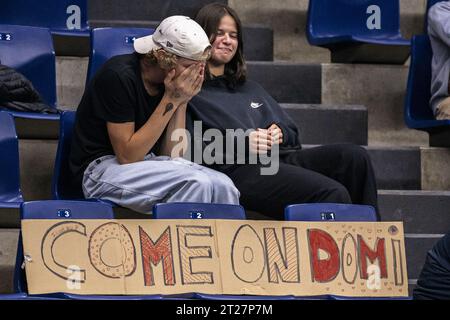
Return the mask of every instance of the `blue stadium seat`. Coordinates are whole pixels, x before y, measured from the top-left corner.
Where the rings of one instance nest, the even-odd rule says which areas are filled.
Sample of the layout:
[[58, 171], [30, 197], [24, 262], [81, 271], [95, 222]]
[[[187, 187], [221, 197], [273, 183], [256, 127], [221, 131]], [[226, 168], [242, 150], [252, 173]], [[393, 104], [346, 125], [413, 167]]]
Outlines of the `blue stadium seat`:
[[290, 221], [357, 221], [361, 222], [368, 221], [377, 221], [376, 211], [372, 206], [364, 205], [329, 203], [307, 203], [303, 204], [298, 204], [290, 205], [285, 208], [285, 220]]
[[[21, 219], [114, 219], [114, 214], [111, 206], [107, 204], [98, 202], [80, 201], [46, 200], [41, 201], [23, 202], [20, 208], [21, 212]], [[16, 293], [27, 293], [25, 274], [21, 267], [24, 259], [23, 252], [22, 238], [20, 234], [18, 245], [14, 277], [14, 288]], [[49, 295], [49, 297], [55, 296], [61, 298], [61, 294], [56, 295]]]
[[0, 178], [0, 207], [14, 208], [18, 208], [23, 201], [23, 197], [20, 188], [20, 176], [19, 157], [18, 140], [15, 128], [14, 118], [9, 113], [0, 111]]
[[[56, 200], [85, 200], [81, 186], [75, 186], [72, 182], [72, 177], [70, 173], [69, 162], [69, 158], [72, 140], [72, 134], [76, 116], [76, 112], [72, 111], [63, 111], [61, 115], [59, 130], [59, 140], [55, 159], [54, 170], [52, 180], [52, 198]], [[89, 201], [98, 201], [106, 203], [114, 207], [118, 206], [111, 201], [91, 198]]]
[[89, 29], [87, 19], [87, 0], [42, 0], [38, 1], [30, 0], [15, 0], [13, 1], [2, 1], [0, 13], [0, 19], [1, 23], [18, 25], [42, 27], [49, 28], [53, 34], [67, 34], [77, 36], [89, 36]]
[[[337, 57], [337, 52], [348, 56], [349, 62], [359, 62], [357, 61], [352, 61], [352, 50], [358, 48], [355, 46], [364, 44], [377, 45], [384, 45], [384, 51], [388, 50], [386, 46], [391, 46], [396, 51], [392, 51], [392, 57], [382, 57], [383, 51], [378, 51], [377, 55], [368, 59], [380, 59], [380, 62], [388, 62], [391, 58], [393, 63], [404, 63], [409, 55], [409, 48], [410, 42], [402, 37], [400, 30], [399, 19], [400, 15], [399, 8], [399, 0], [357, 0], [353, 1], [345, 0], [310, 0], [308, 9], [307, 26], [306, 32], [308, 40], [311, 45], [320, 46], [328, 48], [332, 51], [332, 62], [347, 62], [345, 61], [333, 61], [339, 59], [346, 59], [343, 56]], [[379, 14], [380, 20], [371, 20], [374, 15]]]
[[[54, 170], [52, 180], [52, 197], [56, 200], [85, 200], [81, 186], [74, 186], [71, 182], [72, 177], [70, 173], [69, 164], [69, 158], [72, 140], [72, 134], [76, 116], [76, 112], [72, 111], [65, 111], [61, 113], [58, 145], [55, 159]], [[117, 206], [112, 202], [107, 200], [91, 199], [87, 199], [90, 201], [98, 201], [106, 203], [112, 206]]]
[[[73, 201], [47, 200], [43, 201], [24, 202], [21, 207], [21, 218], [24, 219], [114, 219], [114, 214], [111, 206], [105, 203], [85, 201]], [[94, 295], [83, 295], [64, 293], [56, 293], [45, 295], [33, 295], [28, 297], [41, 298], [56, 298], [67, 299], [90, 300], [137, 300], [160, 299], [161, 295], [133, 296], [116, 296]], [[21, 236], [19, 240], [14, 279], [15, 291], [20, 294], [26, 294], [27, 290], [24, 272], [21, 267], [23, 263], [23, 249]]]
[[[366, 205], [343, 204], [331, 203], [312, 203], [310, 204], [298, 204], [287, 206], [285, 209], [285, 220], [292, 221], [343, 221], [366, 222], [377, 222], [376, 210], [372, 206]], [[353, 297], [329, 295], [327, 299], [336, 300], [411, 300], [411, 297]]]
[[[0, 62], [4, 65], [14, 68], [25, 76], [30, 80], [37, 91], [39, 92], [45, 103], [52, 107], [56, 107], [56, 88], [55, 55], [51, 35], [48, 28], [43, 28], [0, 24]], [[28, 112], [9, 112], [16, 117], [36, 119], [59, 120], [59, 114], [43, 114]], [[15, 3], [13, 0], [6, 3]], [[40, 1], [35, 3], [41, 5]], [[2, 7], [0, 12], [4, 12]]]
[[0, 294], [0, 301], [5, 300], [61, 300], [57, 298], [42, 297], [36, 296], [29, 296], [25, 293], [14, 293], [12, 294]]
[[[200, 203], [160, 203], [153, 206], [153, 217], [156, 219], [225, 219], [246, 220], [245, 209], [239, 205]], [[292, 296], [257, 296], [251, 295], [247, 296], [239, 295], [221, 295], [211, 294], [195, 293], [193, 297], [197, 299], [218, 300], [291, 300], [295, 298]]]
[[430, 134], [430, 145], [435, 146], [450, 146], [450, 141], [444, 141], [447, 139], [441, 139], [434, 141], [435, 137], [448, 133], [450, 129], [450, 120], [436, 120], [430, 106], [431, 91], [431, 71], [432, 51], [429, 39], [427, 35], [419, 35], [412, 38], [411, 57], [404, 108], [404, 116], [406, 125], [410, 128], [426, 131]]
[[191, 203], [187, 202], [183, 203], [159, 203], [154, 205], [152, 212], [155, 219], [229, 219], [242, 220], [246, 219], [245, 209], [240, 205], [239, 205], [204, 203]]
[[[54, 200], [46, 200], [40, 201], [24, 202], [21, 207], [21, 218], [26, 219], [113, 219], [114, 217], [112, 206], [106, 203], [94, 201], [76, 201]], [[152, 295], [128, 295], [124, 296], [114, 295], [83, 295], [67, 293], [54, 293], [56, 294], [36, 295], [27, 296], [33, 298], [48, 298], [65, 299], [88, 300], [155, 300], [164, 299], [168, 300], [173, 299], [189, 298], [193, 295], [174, 295], [170, 296]], [[14, 278], [14, 287], [17, 294], [27, 294], [27, 290], [25, 274], [21, 267], [23, 263], [23, 248], [21, 235], [19, 239]]]
[[153, 33], [155, 29], [139, 28], [96, 28], [91, 30], [91, 51], [88, 68], [86, 84], [92, 78], [100, 66], [113, 56], [130, 53], [134, 52], [133, 43], [135, 38], [149, 35]]
[[42, 200], [40, 201], [34, 201], [24, 202], [21, 206], [21, 219], [114, 219], [114, 213], [111, 205], [94, 201], [81, 201], [59, 200]]
[[76, 112], [70, 111], [66, 111], [61, 114], [60, 123], [59, 138], [52, 180], [52, 193], [53, 199], [63, 200], [64, 199], [85, 199], [81, 188], [81, 186], [75, 188], [71, 182], [71, 178], [69, 166], [69, 157], [72, 140], [72, 133], [75, 120]]
[[[196, 299], [215, 300], [270, 300], [297, 300], [294, 296], [290, 295], [278, 296], [246, 295], [220, 295], [208, 294], [196, 293], [195, 296]], [[309, 299], [304, 299], [307, 300], [311, 300]], [[315, 299], [310, 299], [313, 300]]]

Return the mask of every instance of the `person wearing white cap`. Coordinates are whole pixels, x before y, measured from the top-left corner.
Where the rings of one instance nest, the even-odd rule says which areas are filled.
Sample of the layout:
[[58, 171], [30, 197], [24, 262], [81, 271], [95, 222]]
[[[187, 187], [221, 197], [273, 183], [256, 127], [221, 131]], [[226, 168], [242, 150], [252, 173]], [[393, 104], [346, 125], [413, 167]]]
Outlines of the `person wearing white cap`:
[[229, 178], [225, 175], [181, 158], [188, 146], [186, 136], [180, 136], [181, 141], [171, 141], [173, 131], [184, 132], [185, 123], [187, 102], [200, 91], [204, 77], [205, 62], [209, 57], [211, 46], [202, 28], [193, 20], [184, 16], [172, 16], [162, 21], [153, 34], [134, 41], [135, 53], [113, 57], [102, 66], [87, 86], [77, 111], [69, 163], [75, 187], [82, 187], [85, 198], [98, 198], [108, 200], [141, 213], [150, 213], [154, 204], [160, 202], [204, 202], [239, 204], [239, 192]]

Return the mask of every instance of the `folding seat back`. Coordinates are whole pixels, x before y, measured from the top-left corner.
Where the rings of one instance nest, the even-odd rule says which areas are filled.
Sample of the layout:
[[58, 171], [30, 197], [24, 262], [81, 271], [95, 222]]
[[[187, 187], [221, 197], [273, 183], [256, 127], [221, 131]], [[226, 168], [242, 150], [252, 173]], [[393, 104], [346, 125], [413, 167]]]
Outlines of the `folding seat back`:
[[134, 52], [133, 43], [134, 43], [134, 39], [152, 34], [155, 30], [144, 28], [96, 28], [91, 30], [91, 51], [88, 68], [86, 84], [91, 79], [99, 68], [110, 58], [117, 55], [126, 54]]
[[450, 120], [435, 120], [430, 104], [431, 92], [430, 93], [431, 81], [431, 71], [432, 51], [429, 39], [427, 35], [413, 36], [411, 48], [411, 56], [404, 109], [404, 113], [405, 121], [408, 127], [427, 131], [430, 129], [441, 126], [450, 125]]
[[331, 44], [336, 42], [357, 40], [358, 37], [365, 38], [383, 39], [396, 38], [401, 37], [400, 33], [399, 16], [399, 0], [309, 0], [307, 23], [307, 35], [309, 42], [313, 45], [324, 45]]
[[41, 297], [28, 296], [26, 293], [14, 293], [10, 294], [0, 294], [0, 301], [5, 300], [61, 300], [57, 298]]
[[292, 221], [355, 221], [364, 222], [377, 221], [377, 216], [374, 207], [366, 205], [345, 204], [331, 203], [308, 203], [304, 204], [296, 204], [285, 207], [285, 220]]
[[[0, 60], [1, 64], [14, 68], [30, 80], [45, 102], [53, 108], [56, 104], [56, 88], [55, 55], [51, 35], [48, 28], [8, 25], [0, 25]], [[6, 4], [15, 3], [15, 1], [7, 1]], [[36, 4], [43, 5], [38, 0]], [[3, 7], [0, 12], [4, 12]], [[1, 17], [0, 21], [3, 21]]]
[[63, 34], [67, 33], [72, 34], [87, 33], [88, 26], [87, 19], [87, 0], [42, 0], [38, 1], [28, 0], [15, 0], [13, 1], [3, 1], [0, 13], [0, 21], [6, 24], [10, 24], [50, 28], [52, 32], [59, 34]]
[[6, 112], [0, 112], [0, 192], [0, 205], [3, 205], [4, 202], [9, 203], [18, 203], [23, 201], [22, 194], [20, 188], [20, 174], [19, 157], [18, 140], [15, 128], [15, 123], [13, 117]]
[[153, 217], [156, 219], [233, 219], [237, 220], [246, 219], [245, 209], [240, 205], [239, 205], [204, 203], [183, 203], [163, 203], [155, 204], [153, 208]]
[[[153, 207], [153, 215], [155, 219], [234, 219], [239, 220], [246, 219], [245, 211], [243, 207], [239, 205], [200, 203], [163, 203], [157, 204]], [[255, 296], [233, 295], [225, 295], [211, 294], [195, 293], [194, 297], [199, 299], [216, 300], [268, 300], [293, 300], [294, 296]]]
[[[114, 215], [112, 207], [108, 204], [92, 201], [74, 201], [52, 200], [44, 200], [42, 201], [23, 202], [21, 206], [21, 219], [113, 219]], [[22, 293], [27, 293], [26, 283], [24, 270], [22, 268], [24, 257], [22, 239], [20, 234], [19, 239], [14, 276], [14, 284], [15, 292]]]
[[27, 296], [26, 293], [14, 293], [12, 294], [0, 294], [0, 301], [3, 300], [25, 300]]
[[[114, 213], [111, 205], [102, 202], [94, 201], [75, 201], [53, 200], [47, 200], [43, 201], [24, 202], [21, 207], [21, 218], [24, 219], [109, 219], [114, 219]], [[52, 298], [61, 299], [92, 300], [149, 300], [162, 299], [161, 295], [118, 296], [106, 295], [84, 295], [65, 293], [56, 293], [52, 294], [27, 296], [32, 299]], [[22, 239], [20, 234], [19, 239], [16, 261], [14, 279], [14, 285], [16, 293], [21, 294], [27, 294], [27, 287], [25, 273], [22, 268], [24, 257]]]
[[72, 135], [75, 121], [76, 113], [72, 111], [66, 111], [61, 114], [60, 123], [59, 138], [55, 161], [52, 183], [52, 194], [54, 199], [83, 199], [84, 197], [81, 186], [77, 187], [71, 183], [72, 175], [71, 177], [69, 166], [69, 158], [72, 140]]
[[[374, 222], [378, 221], [375, 209], [371, 206], [367, 205], [341, 204], [333, 203], [312, 203], [310, 204], [298, 204], [287, 206], [285, 209], [285, 220], [294, 221], [333, 221]], [[354, 297], [330, 295], [327, 297], [332, 300], [410, 300], [410, 297]]]
[[114, 213], [111, 205], [105, 203], [94, 201], [84, 201], [62, 200], [42, 200], [40, 201], [36, 201], [24, 202], [21, 206], [21, 219], [114, 219]]

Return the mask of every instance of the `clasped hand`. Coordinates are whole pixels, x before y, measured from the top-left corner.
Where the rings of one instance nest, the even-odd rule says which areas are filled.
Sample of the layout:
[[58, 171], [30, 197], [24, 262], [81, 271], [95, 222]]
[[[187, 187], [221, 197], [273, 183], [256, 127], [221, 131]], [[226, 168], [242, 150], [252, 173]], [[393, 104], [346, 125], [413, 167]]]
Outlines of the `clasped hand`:
[[272, 124], [268, 129], [263, 129], [259, 128], [255, 131], [251, 132], [249, 136], [250, 150], [252, 153], [261, 154], [265, 154], [272, 149], [273, 145], [283, 143], [283, 135], [282, 131], [276, 124]]

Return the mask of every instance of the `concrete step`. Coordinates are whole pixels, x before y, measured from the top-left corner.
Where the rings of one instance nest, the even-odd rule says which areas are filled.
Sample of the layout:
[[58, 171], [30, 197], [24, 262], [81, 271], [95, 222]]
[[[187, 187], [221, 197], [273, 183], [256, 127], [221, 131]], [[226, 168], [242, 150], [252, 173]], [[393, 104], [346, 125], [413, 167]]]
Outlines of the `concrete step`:
[[408, 71], [408, 66], [347, 64], [322, 64], [322, 103], [331, 104], [361, 104], [368, 108], [369, 145], [386, 146], [429, 146], [428, 133], [410, 129], [405, 125], [403, 113]]
[[[421, 190], [421, 150], [418, 148], [387, 148], [373, 147], [369, 146], [368, 151], [373, 163], [379, 189], [396, 190]], [[57, 140], [19, 140], [20, 163], [21, 177], [21, 186], [25, 200], [51, 199], [51, 181], [57, 145]], [[430, 178], [429, 187], [433, 186], [433, 182]], [[305, 149], [313, 145], [304, 145]], [[437, 187], [440, 187], [438, 180]]]
[[[309, 104], [280, 104], [293, 119], [300, 129], [301, 139], [302, 143], [311, 144], [348, 143], [353, 143], [361, 145], [367, 145], [367, 110], [364, 106], [356, 105], [331, 105]], [[19, 139], [44, 139], [57, 140], [59, 135], [59, 121], [51, 120], [29, 119], [15, 118], [16, 129]]]
[[356, 105], [331, 105], [309, 104], [283, 104], [281, 105], [292, 118], [299, 128], [300, 132], [301, 142], [307, 144], [352, 143], [362, 145], [367, 145], [367, 110], [364, 106]]
[[264, 24], [271, 27], [274, 32], [274, 60], [281, 60], [295, 62], [299, 62], [318, 63], [330, 61], [330, 55], [328, 50], [322, 48], [310, 46], [307, 41], [305, 32], [307, 16], [308, 0], [263, 1], [255, 0], [229, 0], [229, 5], [236, 10], [243, 24], [250, 24], [255, 23]]
[[434, 245], [444, 234], [405, 234], [405, 245], [407, 265], [408, 276], [409, 280], [417, 280], [424, 265], [427, 253]]
[[399, 189], [404, 190], [421, 190], [421, 157], [420, 148], [408, 147], [389, 148], [383, 147], [375, 147], [369, 146], [368, 151], [371, 158], [375, 173], [378, 189], [391, 189], [395, 190]]
[[[428, 168], [437, 167], [440, 161], [439, 156], [441, 150], [413, 148], [386, 148], [369, 146], [367, 148], [372, 160], [379, 189], [392, 190], [421, 190], [421, 182], [424, 170]], [[57, 146], [57, 140], [39, 140], [19, 139], [19, 152], [21, 179], [21, 187], [26, 201], [30, 200], [51, 199], [51, 182]], [[432, 189], [437, 190], [450, 190], [450, 187], [446, 188], [442, 188], [441, 180], [446, 179], [445, 183], [450, 184], [450, 180], [449, 173], [441, 171], [443, 175], [433, 180], [433, 177], [429, 177], [427, 184], [428, 190]], [[422, 154], [426, 152], [428, 159], [424, 162]], [[305, 149], [314, 145], [304, 145]], [[431, 157], [434, 151], [435, 157]], [[424, 169], [424, 163], [427, 165]]]
[[390, 45], [368, 44], [367, 43], [361, 44], [360, 43], [351, 45], [347, 44], [338, 45], [331, 49], [331, 63], [353, 63], [376, 64], [390, 64], [403, 65], [410, 58], [410, 45]]
[[65, 110], [76, 110], [84, 92], [86, 80], [89, 59], [86, 57], [66, 57], [56, 56], [56, 79], [58, 108]]
[[[369, 146], [366, 147], [372, 162], [377, 183], [377, 187], [380, 191], [382, 189], [401, 190], [421, 190], [421, 152], [419, 147], [389, 147], [377, 147]], [[317, 145], [303, 145], [304, 148], [309, 148], [314, 147]]]
[[450, 191], [429, 191], [407, 190], [379, 190], [378, 195], [380, 213], [383, 221], [404, 221], [404, 228], [406, 233], [427, 234], [444, 234], [450, 231]]
[[[150, 27], [155, 28], [161, 20], [172, 15], [186, 15], [195, 18], [196, 14], [204, 5], [215, 2], [227, 4], [228, 0], [194, 0], [190, 1], [176, 0], [158, 0], [154, 1], [132, 0], [125, 2], [118, 0], [90, 0], [88, 10], [89, 27], [121, 26], [134, 27]], [[263, 27], [263, 24], [257, 24], [261, 26], [244, 26], [243, 35], [246, 49], [245, 53], [248, 60], [273, 60], [273, 32], [271, 28]]]
[[217, 2], [227, 4], [228, 0], [192, 0], [188, 1], [180, 0], [154, 0], [150, 1], [142, 0], [129, 0], [125, 2], [121, 0], [89, 0], [88, 15], [89, 20], [147, 20], [160, 21], [169, 16], [174, 15], [185, 15], [194, 18], [200, 8], [209, 3]]
[[[51, 199], [51, 183], [57, 146], [57, 140], [39, 140], [19, 139], [19, 154], [21, 178], [21, 187], [25, 201]], [[368, 152], [372, 159], [379, 189], [404, 190], [420, 190], [421, 176], [420, 148], [380, 148], [368, 146]], [[9, 209], [7, 210], [0, 210], [0, 226], [7, 227], [13, 227], [18, 225], [18, 210]], [[314, 145], [304, 145], [305, 149]], [[386, 206], [387, 212], [392, 206]]]
[[321, 104], [322, 81], [321, 76], [322, 69], [320, 64], [299, 64], [284, 62], [255, 62], [251, 61], [247, 63], [248, 71], [248, 77], [262, 85], [273, 97], [277, 101], [281, 103], [302, 103]]
[[[350, 76], [346, 76], [334, 69], [328, 73], [324, 69], [322, 102], [333, 104], [358, 104], [367, 105], [369, 112], [369, 145], [399, 145], [412, 146], [417, 145], [428, 146], [428, 137], [426, 133], [407, 129], [403, 120], [403, 98], [406, 85], [407, 68], [402, 71], [396, 69], [387, 71], [381, 66], [376, 66], [371, 70], [366, 69], [364, 65], [355, 65], [349, 71]], [[274, 35], [274, 59], [295, 62], [326, 63], [330, 61], [330, 52], [326, 49], [311, 46], [307, 43], [305, 34], [308, 0], [266, 1], [262, 2], [258, 0], [229, 0], [228, 4], [237, 11], [244, 25], [251, 24], [262, 24], [272, 28]], [[412, 34], [422, 33], [424, 13], [426, 0], [400, 0], [400, 7], [401, 18], [400, 23], [402, 33], [405, 38], [410, 38]], [[144, 10], [129, 18], [147, 20], [153, 13], [148, 13]], [[280, 102], [305, 103], [321, 103], [301, 100], [295, 101], [284, 101]], [[121, 13], [117, 10], [115, 18], [121, 20]], [[125, 12], [136, 9], [124, 8]], [[100, 12], [100, 16], [109, 14]], [[113, 7], [113, 2], [106, 5]]]
[[244, 56], [247, 61], [274, 61], [274, 56], [273, 52], [274, 50], [274, 43], [273, 30], [269, 27], [262, 25], [253, 24], [255, 25], [244, 25], [243, 30]]
[[[244, 46], [244, 53], [246, 60], [253, 61], [273, 61], [273, 31], [271, 28], [258, 24], [254, 24], [252, 25], [245, 25], [242, 29]], [[159, 25], [159, 21], [138, 20], [132, 19], [128, 20], [90, 20], [90, 28], [107, 27], [126, 27], [155, 28]]]
[[[320, 64], [299, 64], [280, 62], [248, 61], [248, 77], [260, 83], [275, 99], [281, 103], [300, 103], [321, 104], [322, 69]], [[62, 109], [68, 109], [75, 110], [79, 103], [83, 94], [85, 85], [88, 62], [88, 58], [70, 57], [57, 57], [56, 70], [58, 103]]]
[[421, 189], [426, 190], [450, 190], [450, 172], [449, 168], [450, 164], [450, 148], [436, 148], [432, 147], [426, 148], [421, 148], [422, 174], [421, 172], [422, 182]]
[[[404, 221], [405, 233], [430, 234], [444, 234], [450, 230], [450, 191], [398, 190], [379, 190], [378, 195], [379, 206], [381, 215], [383, 221]], [[19, 226], [19, 210], [2, 208], [0, 211], [0, 228], [11, 228]], [[134, 218], [139, 218], [143, 216], [123, 208], [114, 208], [115, 212], [118, 217], [129, 218], [132, 213]], [[41, 199], [51, 199], [50, 194], [51, 182], [47, 179], [46, 183], [40, 183], [47, 192]], [[38, 192], [27, 191], [28, 200], [39, 200]], [[251, 219], [268, 219], [251, 212], [247, 215]]]
[[[421, 180], [420, 148], [406, 147], [392, 148], [367, 146], [366, 148], [371, 159], [377, 183], [377, 189], [410, 190], [420, 190]], [[304, 148], [309, 148], [314, 147], [317, 145], [303, 145]]]
[[19, 229], [0, 229], [0, 294], [5, 293], [9, 293], [13, 292], [13, 278], [15, 263], [17, 249], [17, 245], [19, 233]]
[[51, 184], [58, 141], [56, 140], [25, 140], [19, 139], [20, 180], [21, 188], [25, 200], [42, 200], [51, 199]]
[[[300, 62], [330, 62], [330, 55], [328, 50], [310, 46], [307, 41], [305, 33], [307, 16], [308, 0], [263, 1], [257, 0], [233, 0], [225, 1], [221, 0], [222, 3], [227, 3], [236, 10], [243, 24], [263, 24], [271, 27], [274, 31], [275, 42], [274, 47], [275, 60], [286, 60]], [[157, 21], [169, 15], [176, 14], [182, 14], [193, 16], [204, 4], [217, 1], [207, 0], [184, 1], [180, 0], [165, 1], [161, 0], [154, 1], [132, 0], [125, 2], [118, 0], [90, 0], [88, 8], [88, 16], [91, 24], [96, 20], [152, 20]], [[425, 0], [400, 0], [400, 7], [401, 18], [400, 25], [402, 33], [406, 38], [410, 38], [412, 34], [422, 34]]]
[[[407, 128], [404, 122], [403, 116], [404, 100], [408, 70], [407, 66], [377, 65], [318, 64], [304, 64], [281, 62], [248, 62], [248, 70], [249, 78], [259, 82], [279, 103], [293, 103], [339, 105], [364, 105], [368, 111], [368, 145], [385, 146], [429, 146], [429, 139], [427, 133]], [[81, 99], [84, 89], [88, 59], [72, 57], [58, 57], [56, 62], [58, 103], [65, 109], [75, 109]]]
[[[138, 27], [147, 26], [156, 26], [158, 22], [171, 15], [186, 15], [194, 18], [200, 8], [209, 3], [216, 2], [227, 3], [227, 0], [193, 0], [189, 1], [175, 0], [156, 0], [152, 1], [134, 0], [123, 1], [117, 0], [90, 0], [88, 7], [88, 19], [90, 27], [111, 26], [134, 26]], [[89, 55], [89, 39], [85, 37], [54, 36], [55, 51], [57, 55], [66, 56], [76, 56], [80, 57]], [[266, 49], [272, 47], [271, 54], [271, 61], [273, 58], [273, 39], [272, 32], [270, 32], [271, 38], [263, 38], [264, 42], [259, 43], [255, 42], [258, 46], [252, 51], [256, 53], [258, 48]], [[257, 55], [253, 58], [264, 58]], [[263, 43], [267, 42], [267, 46]]]
[[[306, 38], [305, 29], [306, 31], [307, 12], [309, 0], [262, 1], [258, 0], [228, 0], [229, 5], [235, 9], [240, 17], [241, 21], [245, 24], [252, 23], [263, 23], [271, 27], [274, 31], [274, 56], [275, 60], [285, 60], [298, 62], [323, 63], [330, 62], [330, 52], [326, 49], [310, 46]], [[400, 0], [400, 28], [403, 36], [408, 39], [414, 34], [419, 34], [423, 33], [423, 22], [426, 0]]]

